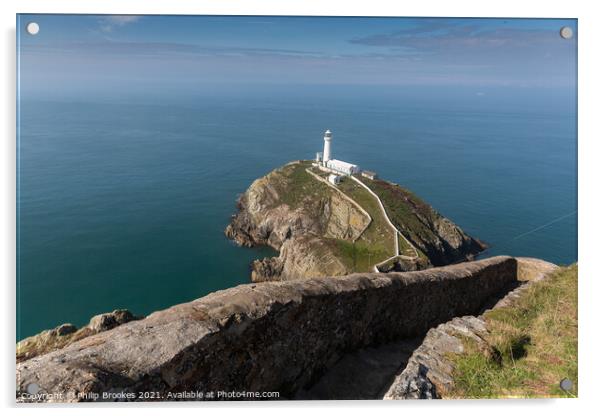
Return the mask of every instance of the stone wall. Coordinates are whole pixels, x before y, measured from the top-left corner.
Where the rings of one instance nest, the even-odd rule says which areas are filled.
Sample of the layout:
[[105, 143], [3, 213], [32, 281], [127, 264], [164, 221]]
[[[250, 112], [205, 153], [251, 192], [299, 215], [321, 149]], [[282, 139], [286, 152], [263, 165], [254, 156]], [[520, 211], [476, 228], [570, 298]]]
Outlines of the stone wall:
[[[488, 326], [486, 320], [481, 315], [457, 317], [436, 327], [429, 330], [421, 345], [414, 351], [407, 364], [395, 377], [391, 385], [385, 393], [383, 398], [390, 400], [447, 398], [447, 394], [451, 391], [454, 385], [454, 365], [450, 355], [464, 353], [464, 339], [468, 338], [473, 340], [483, 352], [493, 348], [487, 343]], [[517, 278], [521, 283], [496, 302], [487, 310], [510, 306], [534, 283], [545, 278], [558, 269], [556, 265], [539, 259], [518, 257], [517, 262]]]
[[[314, 381], [345, 352], [398, 339], [423, 335], [429, 329], [454, 317], [478, 312], [486, 301], [517, 281], [517, 261], [510, 257], [495, 258], [415, 272], [380, 274], [356, 274], [334, 278], [320, 278], [241, 285], [154, 313], [148, 317], [84, 339], [60, 350], [17, 364], [17, 399], [22, 400], [74, 401], [94, 398], [93, 393], [111, 392], [117, 395], [130, 393], [129, 400], [144, 399], [138, 392], [158, 392], [153, 397], [164, 400], [174, 399], [169, 393], [188, 391], [278, 391], [281, 398], [292, 397], [296, 391]], [[40, 390], [37, 396], [27, 397], [28, 386], [30, 392]]]

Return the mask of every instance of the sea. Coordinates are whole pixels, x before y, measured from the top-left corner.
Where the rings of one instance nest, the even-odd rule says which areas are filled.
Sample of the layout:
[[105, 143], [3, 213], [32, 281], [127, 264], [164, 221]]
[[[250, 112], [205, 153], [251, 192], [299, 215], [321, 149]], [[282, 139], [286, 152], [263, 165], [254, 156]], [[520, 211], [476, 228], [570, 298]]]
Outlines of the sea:
[[22, 97], [18, 104], [17, 181], [17, 340], [67, 322], [82, 326], [94, 315], [123, 307], [142, 315], [249, 281], [252, 260], [277, 254], [267, 247], [240, 248], [224, 237], [224, 230], [236, 209], [236, 200], [255, 179], [291, 160], [314, 158], [323, 145], [323, 131], [331, 129], [333, 157], [354, 163], [414, 192], [468, 233], [491, 246], [481, 257], [498, 255], [531, 256], [562, 264], [577, 262], [577, 116], [574, 89], [389, 86], [325, 86], [269, 87], [174, 94], [141, 93], [135, 96], [61, 97]]

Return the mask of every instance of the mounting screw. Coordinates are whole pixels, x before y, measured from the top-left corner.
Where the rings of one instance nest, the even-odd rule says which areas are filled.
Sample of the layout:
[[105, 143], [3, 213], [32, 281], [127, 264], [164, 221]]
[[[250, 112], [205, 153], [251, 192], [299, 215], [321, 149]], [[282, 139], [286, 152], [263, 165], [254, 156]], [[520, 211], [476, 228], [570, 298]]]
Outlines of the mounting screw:
[[566, 392], [568, 392], [572, 390], [573, 388], [573, 382], [570, 380], [566, 378], [565, 378], [560, 381], [560, 388]]
[[26, 28], [27, 32], [31, 35], [37, 35], [40, 29], [39, 24], [35, 22], [31, 22], [27, 24]]
[[34, 395], [38, 393], [41, 389], [39, 385], [35, 383], [30, 383], [32, 384], [27, 385], [26, 389], [29, 394]]
[[564, 39], [571, 39], [573, 36], [573, 31], [569, 26], [565, 26], [560, 29], [560, 36]]

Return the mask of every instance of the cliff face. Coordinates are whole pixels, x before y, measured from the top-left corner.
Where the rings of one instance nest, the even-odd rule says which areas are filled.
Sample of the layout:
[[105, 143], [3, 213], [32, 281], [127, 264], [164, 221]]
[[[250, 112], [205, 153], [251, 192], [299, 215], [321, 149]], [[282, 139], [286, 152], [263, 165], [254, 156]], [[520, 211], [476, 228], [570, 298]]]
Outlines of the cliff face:
[[311, 234], [296, 236], [285, 240], [280, 247], [280, 256], [253, 261], [251, 280], [257, 282], [276, 280], [289, 280], [301, 277], [339, 275], [349, 274], [353, 271], [348, 267], [333, 249], [330, 241]]
[[[394, 232], [385, 225], [375, 199], [358, 185], [353, 186], [350, 178], [338, 191], [305, 170], [311, 167], [310, 162], [293, 162], [256, 180], [238, 200], [238, 211], [225, 230], [226, 236], [243, 246], [268, 245], [280, 252], [279, 256], [255, 261], [252, 266], [252, 280], [256, 282], [270, 280], [287, 280], [306, 277], [339, 276], [355, 272], [372, 271], [375, 264], [394, 256]], [[402, 271], [417, 270], [464, 260], [485, 248], [463, 232], [460, 228], [415, 197], [410, 198], [398, 187], [380, 196], [388, 182], [381, 181], [375, 182], [370, 181], [366, 184], [380, 197], [391, 220], [417, 250], [405, 247], [407, 259], [396, 262], [389, 270]]]

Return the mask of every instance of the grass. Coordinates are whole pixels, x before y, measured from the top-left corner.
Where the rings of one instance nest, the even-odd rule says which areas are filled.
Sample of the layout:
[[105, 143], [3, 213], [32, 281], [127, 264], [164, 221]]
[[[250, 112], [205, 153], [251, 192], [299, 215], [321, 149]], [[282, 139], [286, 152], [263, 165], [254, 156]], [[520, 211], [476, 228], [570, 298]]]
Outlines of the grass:
[[398, 234], [398, 240], [399, 250], [401, 255], [409, 256], [411, 257], [415, 255], [415, 252], [413, 248], [406, 241], [403, 237]]
[[[412, 241], [422, 240], [425, 241], [433, 241], [437, 239], [432, 230], [418, 218], [421, 217], [428, 222], [432, 222], [438, 218], [438, 214], [427, 204], [411, 192], [401, 187], [379, 179], [372, 180], [358, 176], [359, 179], [378, 195], [382, 202], [389, 217], [393, 223], [406, 237]], [[400, 241], [400, 250], [403, 252], [407, 245], [404, 241]]]
[[337, 187], [364, 208], [372, 218], [372, 222], [359, 239], [355, 242], [354, 252], [361, 256], [370, 254], [370, 267], [361, 269], [356, 271], [366, 271], [371, 270], [373, 265], [390, 257], [395, 255], [394, 234], [383, 215], [379, 205], [375, 198], [366, 190], [352, 180], [352, 179], [345, 177]]
[[372, 271], [374, 264], [378, 261], [374, 261], [383, 257], [384, 253], [373, 252], [374, 250], [361, 243], [353, 243], [349, 241], [341, 240], [336, 240], [336, 248], [341, 255], [341, 258], [345, 260], [345, 265], [356, 272], [365, 272]]
[[[455, 365], [454, 379], [455, 383], [454, 391], [449, 394], [453, 397], [474, 398], [516, 397], [577, 397], [577, 264], [561, 269], [544, 280], [535, 283], [523, 293], [516, 303], [509, 307], [500, 308], [487, 312], [484, 316], [490, 332], [485, 338], [491, 347], [486, 351], [480, 350], [472, 340], [465, 340], [466, 354], [450, 356]], [[568, 392], [561, 390], [559, 384], [565, 377], [573, 382], [573, 390]]]
[[306, 172], [306, 169], [311, 166], [311, 162], [307, 161], [300, 161], [302, 162], [289, 164], [277, 170], [278, 174], [271, 179], [277, 178], [276, 184], [279, 188], [280, 202], [286, 204], [295, 209], [304, 204], [309, 197], [314, 201], [321, 198], [328, 198], [332, 192], [326, 184], [321, 183]]

